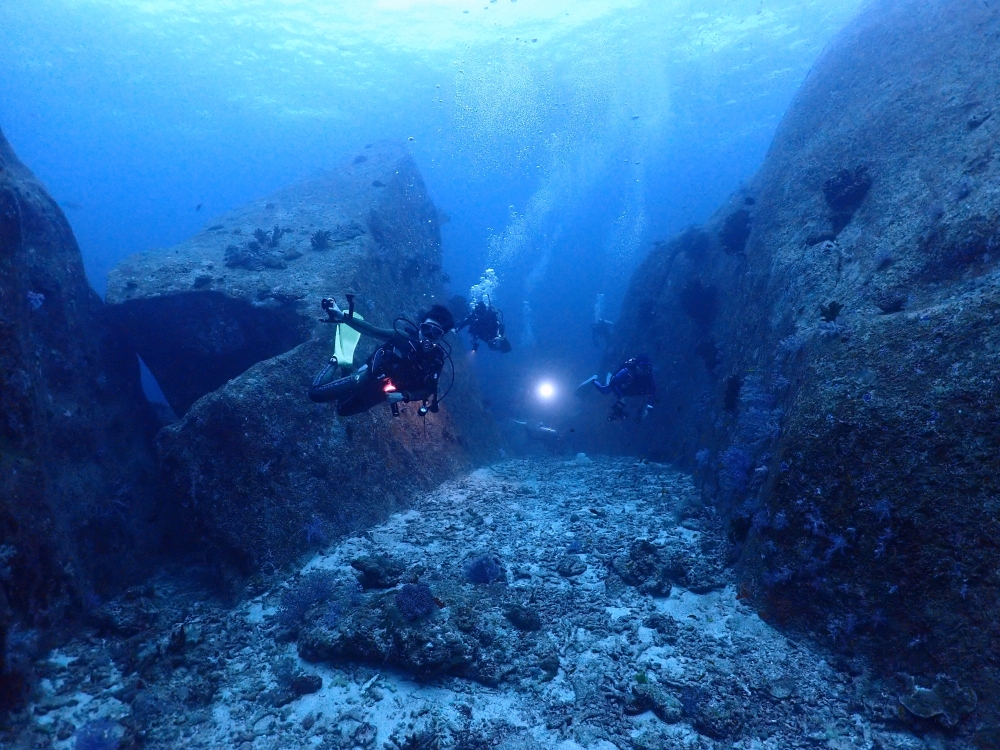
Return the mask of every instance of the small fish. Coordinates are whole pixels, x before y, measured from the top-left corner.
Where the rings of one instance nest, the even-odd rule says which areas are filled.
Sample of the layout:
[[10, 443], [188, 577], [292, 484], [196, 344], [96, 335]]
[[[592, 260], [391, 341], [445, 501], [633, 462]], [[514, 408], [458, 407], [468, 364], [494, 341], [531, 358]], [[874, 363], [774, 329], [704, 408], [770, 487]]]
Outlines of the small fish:
[[378, 188], [385, 187], [385, 183], [384, 183], [379, 180], [374, 180], [372, 183], [373, 186]]
[[71, 201], [64, 201], [59, 204], [64, 208], [72, 210], [80, 210], [84, 207], [79, 203]]
[[201, 210], [203, 204], [201, 203], [199, 203], [195, 208], [195, 210], [196, 212]]
[[635, 115], [637, 116], [632, 116], [631, 119], [632, 120], [634, 121], [640, 119], [639, 116]]

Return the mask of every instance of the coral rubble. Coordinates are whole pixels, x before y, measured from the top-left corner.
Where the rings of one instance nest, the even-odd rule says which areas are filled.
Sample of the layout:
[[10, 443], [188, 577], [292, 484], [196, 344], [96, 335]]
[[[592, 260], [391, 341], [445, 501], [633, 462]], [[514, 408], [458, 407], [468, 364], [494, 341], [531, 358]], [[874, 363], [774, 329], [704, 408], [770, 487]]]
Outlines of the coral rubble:
[[[724, 567], [728, 544], [719, 517], [696, 502], [697, 491], [686, 476], [663, 465], [597, 457], [590, 464], [556, 460], [512, 461], [465, 475], [416, 500], [411, 509], [320, 552], [289, 578], [276, 574], [265, 590], [232, 608], [159, 581], [149, 588], [157, 616], [144, 632], [127, 637], [80, 638], [42, 663], [47, 689], [1, 740], [18, 749], [49, 740], [60, 750], [80, 731], [114, 732], [127, 746], [279, 750], [302, 747], [355, 748], [583, 748], [751, 747], [787, 750], [824, 746], [914, 750], [920, 741], [897, 727], [900, 702], [927, 716], [959, 716], [972, 698], [950, 683], [880, 683], [872, 678], [863, 659], [834, 666], [809, 644], [792, 642], [756, 616]], [[308, 580], [322, 581], [325, 591], [355, 590], [333, 616], [323, 601], [310, 606], [295, 642], [285, 637], [285, 607]], [[356, 590], [356, 559], [381, 560], [390, 553], [406, 572], [393, 589]], [[504, 549], [504, 575], [485, 585], [468, 580], [465, 554], [486, 548]], [[585, 565], [585, 571], [569, 578], [558, 571], [569, 546]], [[673, 582], [648, 589], [648, 581]]]

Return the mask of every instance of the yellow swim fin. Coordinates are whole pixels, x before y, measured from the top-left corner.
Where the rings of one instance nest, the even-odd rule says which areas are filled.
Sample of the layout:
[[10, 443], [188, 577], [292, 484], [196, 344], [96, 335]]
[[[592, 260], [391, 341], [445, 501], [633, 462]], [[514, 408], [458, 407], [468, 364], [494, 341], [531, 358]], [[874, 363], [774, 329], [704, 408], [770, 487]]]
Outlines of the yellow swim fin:
[[[360, 339], [361, 334], [351, 327], [344, 324], [337, 324], [336, 329], [334, 347], [334, 354], [339, 365], [350, 369], [353, 368], [353, 359], [355, 350]], [[361, 315], [354, 313], [354, 317], [359, 320], [363, 320]]]

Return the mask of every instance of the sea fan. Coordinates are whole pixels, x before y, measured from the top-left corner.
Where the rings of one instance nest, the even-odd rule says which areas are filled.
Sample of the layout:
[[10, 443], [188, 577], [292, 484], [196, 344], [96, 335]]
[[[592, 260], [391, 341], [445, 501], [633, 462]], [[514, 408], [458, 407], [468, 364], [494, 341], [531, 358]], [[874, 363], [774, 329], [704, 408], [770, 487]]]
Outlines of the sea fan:
[[277, 615], [278, 624], [290, 630], [296, 630], [300, 627], [308, 611], [321, 602], [330, 599], [335, 590], [335, 583], [333, 574], [327, 571], [318, 571], [305, 575], [294, 585], [283, 593], [281, 599]]
[[502, 575], [502, 570], [499, 559], [493, 555], [479, 555], [468, 562], [465, 567], [465, 575], [469, 582], [476, 584], [490, 584], [499, 579]]
[[396, 595], [395, 599], [396, 607], [403, 618], [409, 621], [421, 620], [429, 616], [438, 605], [429, 587], [421, 582], [416, 584], [405, 584]]

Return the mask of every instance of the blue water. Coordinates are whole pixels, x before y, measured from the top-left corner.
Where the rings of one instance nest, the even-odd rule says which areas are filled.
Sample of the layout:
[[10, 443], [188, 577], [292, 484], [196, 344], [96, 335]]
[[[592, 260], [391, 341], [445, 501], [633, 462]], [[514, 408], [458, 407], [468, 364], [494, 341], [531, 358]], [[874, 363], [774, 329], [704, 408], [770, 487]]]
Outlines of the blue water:
[[324, 2], [317, 0], [9, 0], [0, 4], [0, 124], [17, 152], [63, 205], [82, 248], [90, 281], [102, 293], [107, 271], [131, 252], [173, 245], [228, 209], [354, 155], [365, 143], [384, 138], [407, 141], [437, 205], [452, 218], [443, 228], [445, 269], [453, 279], [452, 293], [464, 293], [487, 266], [496, 268], [501, 281], [497, 296], [521, 352], [541, 351], [519, 361], [550, 369], [589, 343], [594, 298], [604, 292], [609, 316], [614, 318], [630, 274], [652, 243], [704, 218], [759, 166], [784, 110], [827, 41], [858, 8], [860, 0], [400, 0]]

